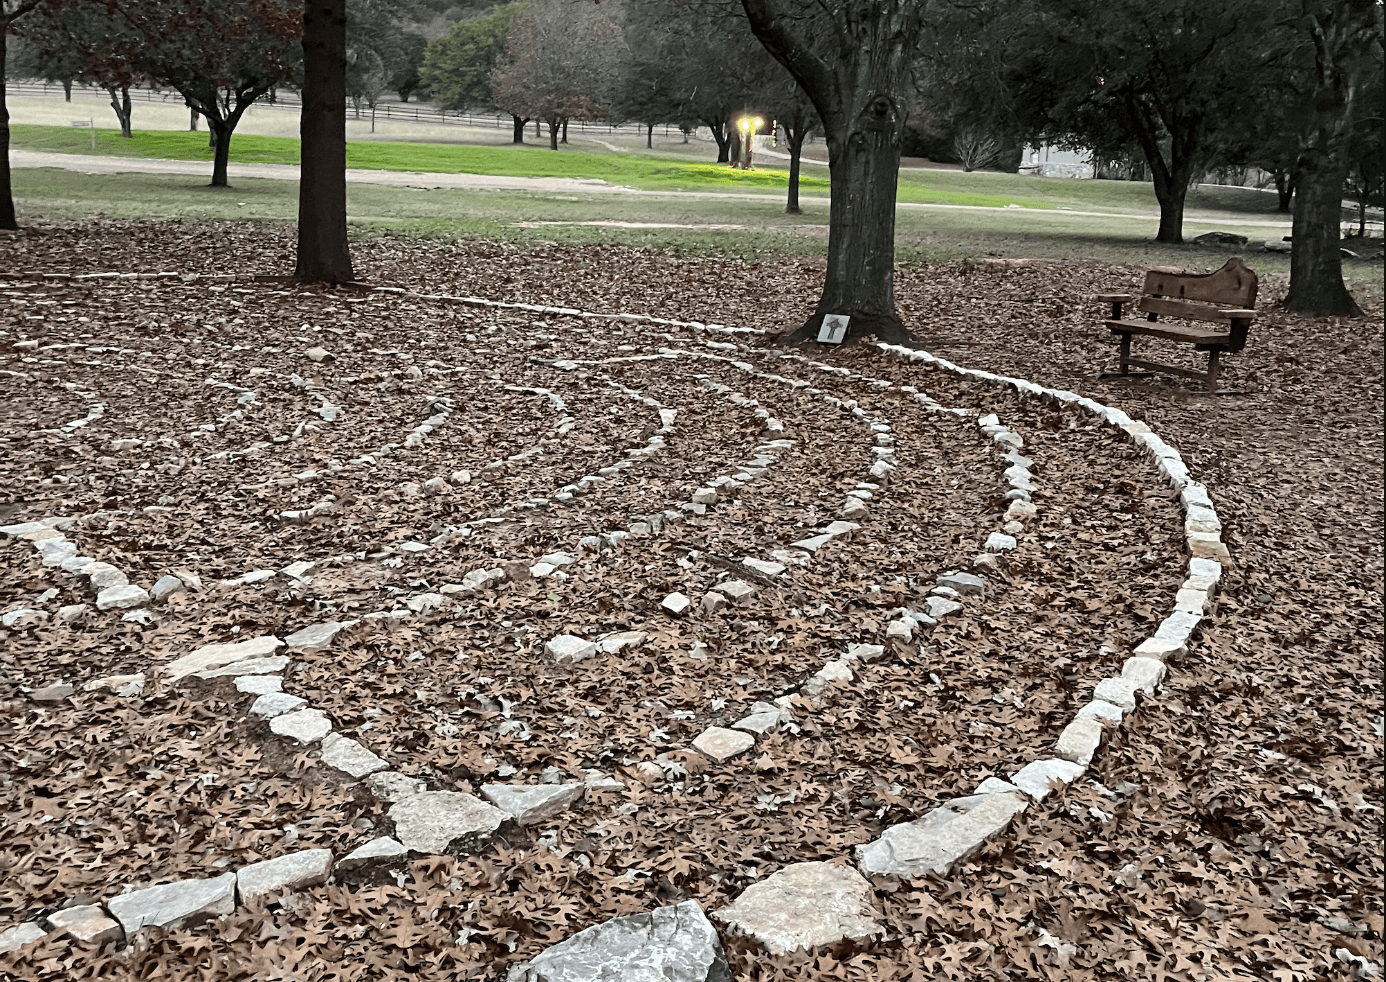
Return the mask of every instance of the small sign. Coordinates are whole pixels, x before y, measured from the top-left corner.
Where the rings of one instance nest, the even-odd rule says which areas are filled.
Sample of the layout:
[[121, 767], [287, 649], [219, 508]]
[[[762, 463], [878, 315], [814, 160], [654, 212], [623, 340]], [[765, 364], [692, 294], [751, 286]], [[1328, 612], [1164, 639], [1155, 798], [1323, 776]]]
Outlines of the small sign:
[[848, 315], [836, 314], [825, 314], [817, 338], [817, 342], [840, 344], [845, 340], [850, 319]]
[[94, 121], [88, 119], [71, 120], [71, 126], [78, 128], [87, 128], [92, 127]]

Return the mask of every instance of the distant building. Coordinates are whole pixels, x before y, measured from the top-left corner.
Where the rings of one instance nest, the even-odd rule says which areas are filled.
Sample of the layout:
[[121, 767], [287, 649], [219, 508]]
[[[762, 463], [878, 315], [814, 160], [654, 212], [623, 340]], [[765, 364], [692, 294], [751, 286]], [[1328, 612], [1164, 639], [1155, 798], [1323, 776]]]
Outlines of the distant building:
[[1023, 148], [1021, 161], [1019, 169], [1020, 173], [1039, 176], [1090, 179], [1094, 177], [1094, 165], [1090, 154], [1083, 151], [1057, 149], [1047, 145], [1037, 147], [1027, 146]]

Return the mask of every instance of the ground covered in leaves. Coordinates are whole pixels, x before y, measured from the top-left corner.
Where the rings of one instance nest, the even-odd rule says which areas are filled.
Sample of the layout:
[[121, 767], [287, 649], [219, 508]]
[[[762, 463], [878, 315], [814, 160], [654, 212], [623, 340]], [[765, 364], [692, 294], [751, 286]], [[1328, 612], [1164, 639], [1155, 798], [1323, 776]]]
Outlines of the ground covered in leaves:
[[[360, 279], [416, 295], [203, 280], [0, 281], [0, 523], [82, 516], [67, 537], [145, 585], [172, 569], [197, 575], [206, 588], [173, 596], [143, 625], [109, 612], [6, 630], [0, 660], [0, 930], [82, 895], [105, 900], [126, 885], [211, 874], [315, 845], [343, 854], [387, 827], [382, 803], [245, 717], [248, 700], [224, 681], [151, 682], [137, 697], [80, 690], [93, 677], [147, 670], [204, 644], [359, 618], [325, 650], [297, 652], [286, 685], [398, 769], [448, 791], [605, 773], [626, 783], [479, 855], [421, 858], [373, 884], [332, 884], [188, 930], [147, 933], [129, 950], [82, 949], [60, 938], [0, 958], [0, 972], [22, 979], [192, 977], [272, 979], [490, 978], [591, 923], [689, 898], [713, 911], [788, 863], [848, 857], [852, 847], [1046, 753], [1063, 725], [1168, 612], [1183, 572], [1181, 511], [1150, 462], [1097, 420], [861, 348], [811, 353], [854, 374], [825, 373], [759, 338], [453, 304], [416, 294], [447, 294], [782, 330], [803, 322], [822, 272], [811, 263], [730, 264], [620, 248], [539, 249], [373, 238], [354, 245]], [[1265, 283], [1251, 342], [1223, 376], [1241, 397], [1193, 397], [1171, 386], [1101, 381], [1116, 359], [1092, 295], [1137, 287], [1141, 270], [1097, 263], [967, 262], [900, 271], [900, 310], [924, 347], [960, 363], [1086, 394], [1151, 424], [1211, 491], [1235, 565], [1190, 657], [1101, 750], [1086, 777], [1028, 810], [1011, 831], [942, 881], [875, 881], [885, 938], [772, 958], [747, 939], [724, 935], [736, 979], [1347, 979], [1382, 959], [1382, 305], [1372, 298], [1367, 319], [1305, 321], [1274, 310], [1279, 283]], [[819, 708], [795, 702], [795, 723], [721, 765], [688, 748], [694, 735], [794, 689], [850, 642], [882, 642], [892, 609], [919, 603], [939, 572], [967, 567], [1005, 509], [1003, 462], [971, 420], [924, 410], [898, 386], [915, 386], [945, 406], [998, 414], [1034, 458], [1039, 515], [993, 579], [994, 591], [918, 644], [899, 644]], [[292, 231], [279, 226], [93, 222], [31, 229], [0, 240], [0, 271], [281, 273], [292, 267]], [[766, 558], [833, 519], [873, 460], [873, 434], [851, 408], [892, 427], [898, 463], [855, 530], [736, 606], [707, 612], [696, 602], [746, 555]], [[794, 447], [705, 512], [603, 549], [582, 542], [677, 507], [713, 476], [737, 472], [767, 439], [767, 413]], [[0, 542], [0, 609], [90, 602], [77, 580], [43, 564], [27, 542]], [[565, 667], [544, 651], [551, 636], [645, 632], [644, 645]], [[485, 567], [507, 578], [439, 605], [410, 602]], [[309, 581], [222, 582], [299, 560], [318, 563]], [[70, 700], [38, 705], [27, 693], [60, 680], [78, 685]], [[577, 556], [557, 577], [529, 572], [554, 551]], [[676, 589], [696, 603], [682, 619], [659, 606]], [[635, 767], [657, 757], [667, 780], [646, 787]], [[629, 460], [565, 499], [563, 489]]]

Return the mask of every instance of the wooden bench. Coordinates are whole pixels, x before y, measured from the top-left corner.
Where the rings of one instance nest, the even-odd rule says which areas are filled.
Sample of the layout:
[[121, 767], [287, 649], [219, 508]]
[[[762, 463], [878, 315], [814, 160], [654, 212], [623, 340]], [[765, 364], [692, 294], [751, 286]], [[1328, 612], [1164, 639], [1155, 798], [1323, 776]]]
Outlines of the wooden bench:
[[[1103, 377], [1147, 377], [1146, 373], [1132, 374], [1131, 367], [1204, 380], [1206, 392], [1216, 393], [1221, 353], [1238, 353], [1245, 346], [1253, 317], [1259, 279], [1235, 256], [1217, 271], [1206, 274], [1192, 274], [1173, 269], [1156, 267], [1146, 273], [1142, 296], [1138, 298], [1128, 295], [1100, 295], [1097, 300], [1111, 304], [1111, 318], [1105, 322], [1109, 329], [1120, 337], [1120, 372]], [[1194, 345], [1195, 350], [1209, 352], [1208, 369], [1203, 372], [1131, 358], [1131, 342], [1134, 334]], [[1134, 301], [1144, 319], [1123, 319], [1123, 306]], [[1169, 317], [1198, 323], [1171, 322], [1160, 317]]]

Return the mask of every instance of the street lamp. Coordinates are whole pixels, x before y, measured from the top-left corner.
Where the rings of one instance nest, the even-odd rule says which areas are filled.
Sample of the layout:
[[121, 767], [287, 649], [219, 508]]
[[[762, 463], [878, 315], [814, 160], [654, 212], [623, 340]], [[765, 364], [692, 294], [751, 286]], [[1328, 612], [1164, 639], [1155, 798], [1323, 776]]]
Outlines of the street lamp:
[[742, 134], [740, 167], [744, 170], [752, 169], [753, 141], [757, 131], [764, 125], [764, 119], [759, 117], [745, 116], [738, 121], [738, 126]]

